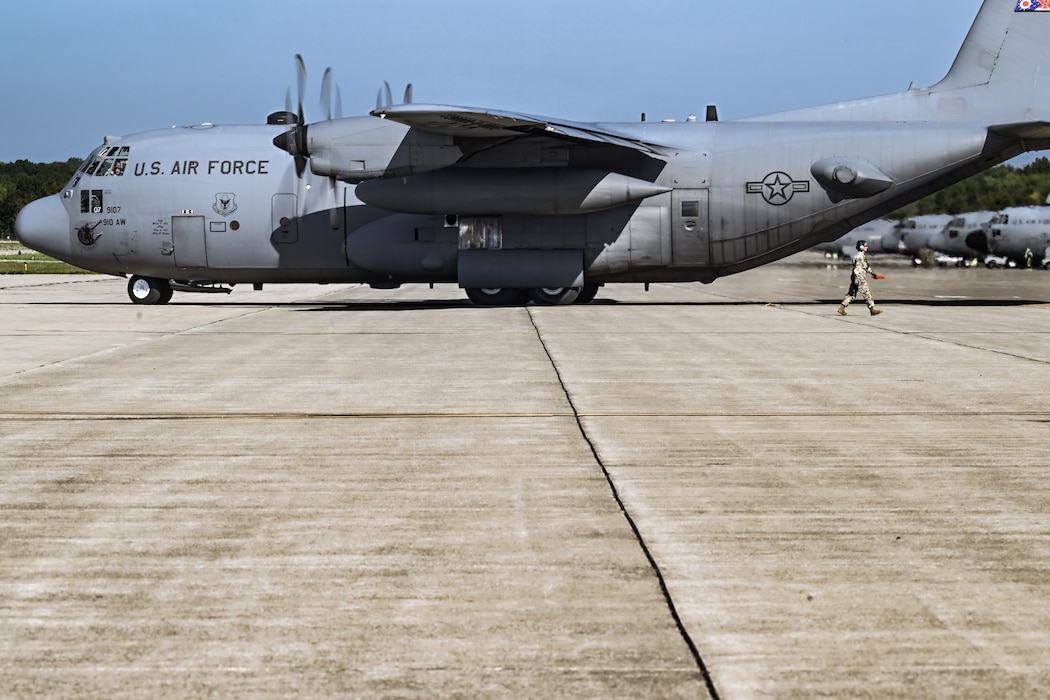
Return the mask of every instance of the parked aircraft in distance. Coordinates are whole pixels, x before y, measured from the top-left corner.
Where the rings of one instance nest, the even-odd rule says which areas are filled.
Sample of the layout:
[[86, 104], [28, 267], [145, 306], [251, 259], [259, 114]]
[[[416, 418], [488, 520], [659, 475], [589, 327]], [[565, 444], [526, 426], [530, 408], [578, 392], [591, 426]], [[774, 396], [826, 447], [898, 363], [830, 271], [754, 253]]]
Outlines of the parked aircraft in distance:
[[980, 258], [992, 254], [990, 224], [998, 213], [991, 211], [966, 212], [952, 218], [942, 230], [940, 235], [935, 237], [930, 243], [936, 251], [949, 255], [965, 258]]
[[995, 254], [1014, 260], [1020, 265], [1027, 267], [1041, 266], [1050, 270], [1050, 206], [1008, 208], [999, 213], [991, 222], [991, 243]]
[[361, 282], [385, 289], [408, 283], [454, 283], [480, 304], [589, 302], [601, 285], [617, 282], [707, 282], [797, 253], [1027, 151], [1050, 148], [1050, 73], [1050, 13], [1029, 12], [1013, 0], [986, 0], [946, 77], [929, 88], [722, 123], [712, 107], [703, 122], [580, 123], [485, 108], [413, 104], [408, 90], [401, 105], [386, 97], [370, 115], [347, 118], [332, 113], [330, 74], [321, 83], [327, 118], [307, 125], [303, 114], [304, 72], [300, 58], [298, 110], [273, 113], [263, 126], [220, 126], [208, 124], [104, 139], [61, 193], [29, 203], [16, 218], [16, 234], [25, 245], [83, 268], [130, 277], [128, 292], [135, 303], [165, 303], [176, 289], [208, 292], [234, 283]]
[[857, 227], [835, 241], [822, 243], [812, 248], [827, 255], [851, 259], [856, 251], [856, 243], [861, 240], [867, 241], [869, 246], [869, 254], [888, 253], [899, 253], [899, 232], [900, 224], [896, 221], [884, 219], [878, 219]]
[[944, 240], [944, 232], [955, 217], [945, 214], [932, 214], [905, 218], [900, 222], [899, 245], [899, 253], [915, 258], [923, 250], [931, 250], [935, 248], [935, 244]]
[[957, 215], [929, 215], [907, 218], [900, 221], [878, 220], [857, 228], [834, 242], [822, 244], [812, 249], [850, 259], [857, 240], [868, 240], [870, 253], [902, 254], [914, 258], [916, 264], [924, 264], [923, 255], [927, 250], [937, 255], [928, 261], [943, 265], [953, 262], [959, 266], [982, 263], [988, 267], [1043, 267], [1050, 270], [1050, 206], [1009, 208], [999, 212], [989, 211], [969, 212]]

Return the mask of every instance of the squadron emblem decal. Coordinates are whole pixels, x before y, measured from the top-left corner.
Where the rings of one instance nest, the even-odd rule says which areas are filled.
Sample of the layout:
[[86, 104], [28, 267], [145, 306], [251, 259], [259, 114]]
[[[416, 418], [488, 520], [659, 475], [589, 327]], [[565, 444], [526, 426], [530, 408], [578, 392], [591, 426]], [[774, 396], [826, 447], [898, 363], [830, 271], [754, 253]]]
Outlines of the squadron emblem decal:
[[747, 182], [746, 187], [747, 194], [760, 194], [767, 203], [774, 206], [781, 206], [790, 202], [795, 193], [805, 193], [810, 191], [810, 181], [794, 181], [790, 175], [779, 171], [768, 174], [761, 182]]
[[235, 193], [217, 193], [216, 200], [213, 206], [214, 211], [221, 216], [228, 216], [237, 211], [238, 207], [235, 201]]

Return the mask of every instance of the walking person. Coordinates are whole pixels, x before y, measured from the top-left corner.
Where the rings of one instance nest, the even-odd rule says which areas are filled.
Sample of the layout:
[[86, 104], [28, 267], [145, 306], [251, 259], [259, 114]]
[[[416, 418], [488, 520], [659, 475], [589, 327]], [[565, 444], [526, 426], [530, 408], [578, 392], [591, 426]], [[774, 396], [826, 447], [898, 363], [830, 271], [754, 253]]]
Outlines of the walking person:
[[881, 309], [877, 309], [867, 283], [867, 274], [876, 279], [882, 279], [873, 272], [868, 264], [866, 257], [868, 246], [867, 241], [861, 240], [856, 243], [857, 252], [853, 259], [853, 268], [849, 290], [837, 310], [839, 314], [844, 316], [848, 315], [846, 308], [861, 294], [864, 298], [872, 316], [883, 313]]

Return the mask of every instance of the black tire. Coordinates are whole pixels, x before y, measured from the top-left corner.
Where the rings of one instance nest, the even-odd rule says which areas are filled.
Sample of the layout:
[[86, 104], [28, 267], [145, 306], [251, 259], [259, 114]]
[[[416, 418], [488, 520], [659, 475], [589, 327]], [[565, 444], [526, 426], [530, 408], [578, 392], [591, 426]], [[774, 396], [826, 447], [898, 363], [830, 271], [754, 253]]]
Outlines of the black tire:
[[171, 299], [173, 292], [170, 283], [166, 280], [135, 275], [130, 278], [128, 285], [128, 295], [133, 303], [147, 305], [165, 304]]
[[580, 289], [578, 298], [572, 303], [579, 304], [587, 304], [594, 300], [598, 292], [601, 285], [594, 283], [587, 283]]
[[542, 305], [566, 305], [574, 303], [580, 295], [581, 288], [535, 288], [529, 290], [529, 294], [535, 304]]
[[526, 290], [505, 288], [466, 288], [465, 292], [469, 299], [477, 305], [489, 307], [522, 305], [528, 301], [528, 295]]

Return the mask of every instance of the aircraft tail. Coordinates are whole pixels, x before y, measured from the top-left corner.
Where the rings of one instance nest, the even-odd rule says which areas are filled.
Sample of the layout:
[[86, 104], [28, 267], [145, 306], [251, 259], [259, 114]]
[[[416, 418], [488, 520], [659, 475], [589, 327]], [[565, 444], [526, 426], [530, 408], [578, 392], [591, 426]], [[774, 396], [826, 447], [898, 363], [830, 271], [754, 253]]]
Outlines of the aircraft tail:
[[985, 0], [951, 68], [944, 79], [928, 90], [933, 100], [934, 119], [1013, 123], [1050, 120], [1050, 0]]
[[977, 122], [991, 125], [1005, 125], [1001, 135], [1014, 137], [1020, 134], [1032, 135], [1029, 130], [1015, 128], [1018, 124], [1050, 123], [1050, 0], [985, 0], [950, 70], [940, 82], [926, 89], [910, 89], [905, 92], [759, 117], [753, 120], [800, 121], [816, 120], [851, 121], [928, 121]]

